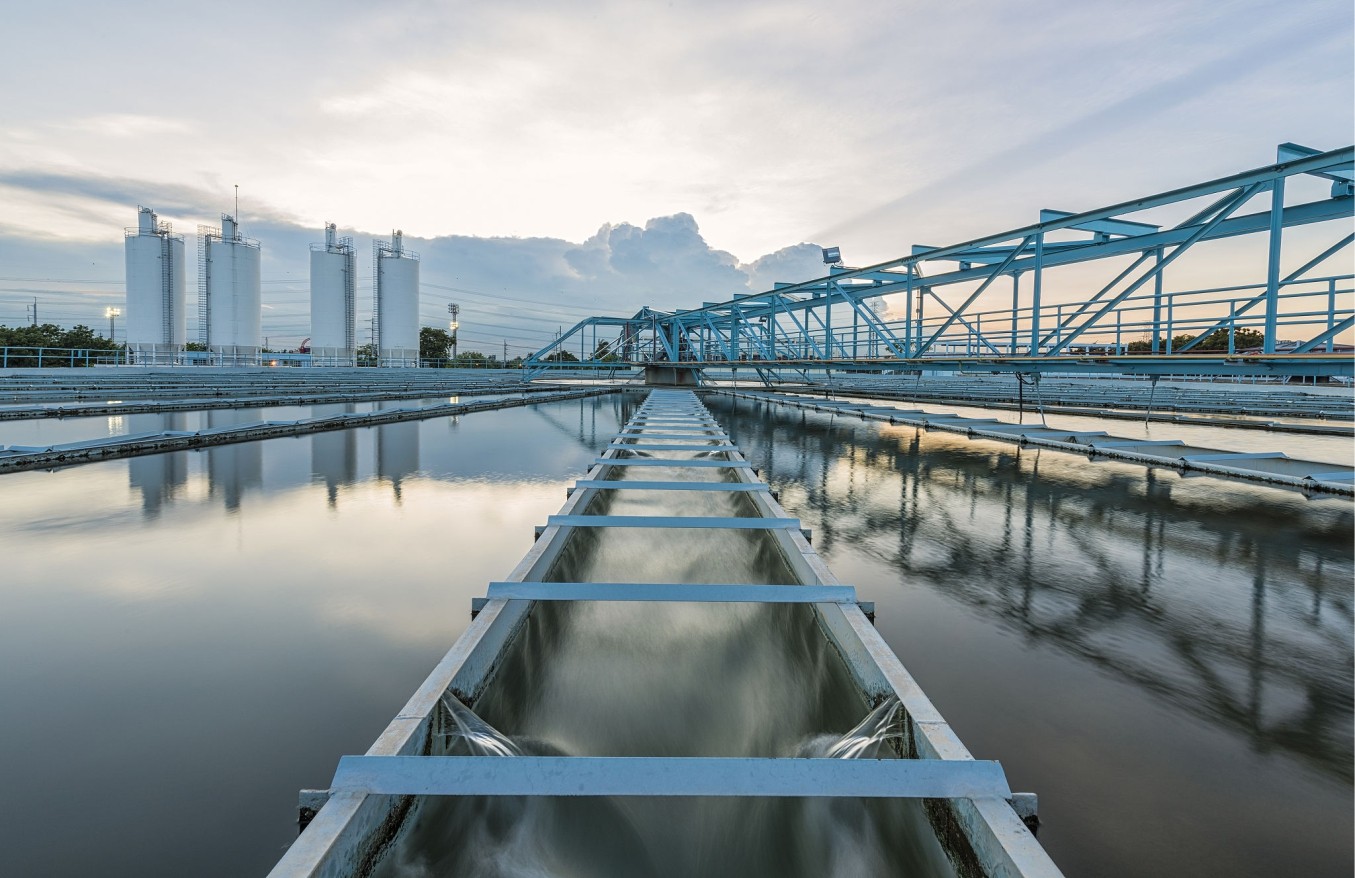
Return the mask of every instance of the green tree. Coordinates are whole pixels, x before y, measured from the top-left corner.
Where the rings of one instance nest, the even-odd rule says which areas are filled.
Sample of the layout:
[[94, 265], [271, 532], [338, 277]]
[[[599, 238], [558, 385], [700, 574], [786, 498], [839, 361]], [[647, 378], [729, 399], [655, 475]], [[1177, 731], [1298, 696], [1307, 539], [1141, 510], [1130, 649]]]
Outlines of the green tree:
[[455, 362], [457, 366], [462, 367], [485, 368], [489, 365], [489, 359], [483, 353], [476, 351], [467, 351], [463, 352], [459, 352]]
[[620, 361], [620, 357], [612, 351], [613, 341], [602, 339], [597, 342], [592, 358], [594, 361], [609, 362], [607, 363]]
[[[1227, 329], [1217, 329], [1192, 348], [1186, 353], [1207, 353], [1226, 352], [1229, 347], [1229, 334]], [[1234, 350], [1238, 351], [1262, 346], [1264, 338], [1263, 333], [1248, 328], [1239, 328], [1234, 331]], [[1146, 338], [1129, 343], [1126, 350], [1130, 353], [1151, 353], [1151, 341]], [[1195, 340], [1196, 335], [1183, 334], [1172, 337], [1171, 348], [1173, 352], [1178, 351]], [[1165, 338], [1161, 344], [1161, 352], [1166, 352]]]
[[451, 334], [445, 330], [429, 327], [422, 327], [419, 332], [419, 356], [422, 361], [440, 361], [448, 358], [453, 339]]
[[355, 361], [357, 366], [377, 366], [377, 353], [374, 345], [370, 343], [358, 347], [355, 352]]
[[[78, 325], [68, 330], [54, 324], [46, 324], [11, 327], [0, 325], [0, 347], [10, 348], [6, 361], [10, 367], [30, 367], [39, 365], [39, 349], [44, 349], [40, 365], [51, 366], [87, 365], [91, 362], [108, 362], [110, 353], [123, 351], [123, 346], [97, 334], [88, 326]], [[73, 357], [71, 351], [92, 353]]]
[[[1191, 351], [1227, 351], [1229, 347], [1229, 334], [1227, 329], [1218, 329], [1213, 332], [1194, 347]], [[1264, 339], [1263, 333], [1255, 330], [1242, 328], [1234, 331], [1234, 350], [1240, 350], [1262, 346]], [[1194, 337], [1189, 337], [1185, 343], [1189, 343]], [[1178, 346], [1174, 341], [1174, 349]]]
[[549, 362], [578, 362], [578, 357], [567, 351], [563, 350], [558, 350], [543, 359]]

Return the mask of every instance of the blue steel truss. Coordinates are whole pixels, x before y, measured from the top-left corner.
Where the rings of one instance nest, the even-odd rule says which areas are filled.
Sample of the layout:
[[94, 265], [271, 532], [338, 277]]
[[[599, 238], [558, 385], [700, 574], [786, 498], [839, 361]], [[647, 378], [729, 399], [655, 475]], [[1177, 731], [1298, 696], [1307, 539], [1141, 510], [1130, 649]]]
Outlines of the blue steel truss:
[[[1355, 146], [1324, 152], [1286, 142], [1279, 147], [1276, 164], [1082, 213], [1042, 209], [1036, 224], [944, 247], [914, 246], [909, 255], [861, 268], [831, 267], [827, 276], [671, 313], [646, 307], [631, 317], [596, 316], [582, 321], [526, 361], [529, 378], [565, 371], [619, 376], [643, 367], [710, 375], [748, 369], [767, 383], [836, 371], [908, 372], [961, 369], [1024, 372], [1352, 376], [1349, 336], [1355, 323], [1355, 287], [1348, 261], [1322, 275], [1314, 271], [1351, 247], [1355, 181]], [[1245, 236], [1263, 242], [1264, 277], [1239, 285], [1168, 291], [1165, 270], [1198, 244]], [[1335, 230], [1334, 241], [1293, 271], [1280, 272], [1284, 229], [1311, 225]], [[1049, 289], [1051, 269], [1101, 261], [1114, 272], [1109, 281], [1070, 300]], [[1323, 186], [1317, 197], [1296, 198], [1316, 180]], [[1263, 210], [1241, 211], [1258, 199], [1267, 202]], [[1185, 216], [1162, 220], [1174, 208]], [[1211, 351], [1197, 349], [1208, 337]]]

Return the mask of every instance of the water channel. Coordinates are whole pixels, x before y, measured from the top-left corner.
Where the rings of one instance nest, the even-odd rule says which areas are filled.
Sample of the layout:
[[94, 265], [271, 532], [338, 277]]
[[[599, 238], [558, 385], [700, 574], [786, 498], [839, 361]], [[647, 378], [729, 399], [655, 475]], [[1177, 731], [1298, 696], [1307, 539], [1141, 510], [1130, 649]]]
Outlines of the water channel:
[[[639, 402], [614, 396], [0, 477], [0, 663], [0, 772], [8, 782], [0, 804], [0, 873], [66, 875], [263, 874], [294, 836], [296, 789], [325, 785], [340, 754], [363, 752], [468, 622], [469, 599], [516, 564], [543, 521]], [[1346, 500], [1204, 478], [714, 396], [705, 403], [806, 527], [834, 573], [877, 604], [877, 626], [976, 757], [1001, 759], [1014, 786], [1041, 794], [1042, 841], [1068, 875], [1348, 875], [1351, 870], [1352, 505]], [[583, 604], [544, 612], [478, 712], [512, 740], [572, 753], [770, 753], [826, 745], [863, 718], [861, 707], [842, 700], [834, 666], [791, 608], [689, 606], [658, 621], [640, 605]], [[459, 829], [499, 854], [483, 874], [593, 874], [619, 861], [625, 874], [687, 874], [722, 851], [781, 849], [783, 874], [878, 874], [881, 861], [920, 875], [935, 865], [870, 838], [907, 824], [907, 815], [761, 805], [750, 813], [695, 807], [658, 834], [651, 806], [594, 806], [527, 815], [466, 801]], [[636, 580], [654, 562], [673, 581], [777, 581], [777, 560], [745, 532], [692, 538], [740, 541], [656, 559], [642, 531], [600, 530], [563, 558], [555, 579]], [[581, 827], [628, 824], [599, 861], [571, 859]], [[657, 501], [647, 492], [617, 492], [595, 513], [630, 514]], [[738, 515], [739, 496], [691, 493], [663, 503], [732, 504], [717, 513]], [[786, 833], [826, 825], [842, 827], [796, 848]], [[706, 569], [734, 549], [745, 569]], [[626, 703], [624, 722], [598, 707]], [[391, 875], [419, 862], [389, 858]], [[724, 875], [749, 874], [726, 855]]]

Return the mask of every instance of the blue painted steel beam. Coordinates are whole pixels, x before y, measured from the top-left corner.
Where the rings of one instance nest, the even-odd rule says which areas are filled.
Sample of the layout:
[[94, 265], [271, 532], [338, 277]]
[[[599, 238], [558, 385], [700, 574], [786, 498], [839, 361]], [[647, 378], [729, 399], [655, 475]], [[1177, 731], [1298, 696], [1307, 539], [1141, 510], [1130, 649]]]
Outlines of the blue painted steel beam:
[[753, 758], [705, 757], [343, 756], [331, 784], [331, 792], [384, 795], [503, 796], [656, 796], [1010, 799], [1012, 794], [1000, 765], [993, 761], [919, 759]]
[[[957, 344], [964, 348], [967, 362], [980, 368], [997, 361], [1008, 340], [989, 334], [968, 310], [997, 276], [1034, 273], [1028, 324], [1035, 359], [1025, 371], [1069, 371], [1069, 364], [1050, 361], [1088, 331], [1106, 334], [1105, 318], [1115, 312], [1115, 345], [1121, 345], [1121, 317], [1126, 309], [1142, 310], [1132, 291], [1151, 280], [1160, 292], [1163, 270], [1195, 242], [1267, 231], [1278, 250], [1278, 228], [1350, 217], [1354, 212], [1347, 182], [1355, 165], [1355, 148], [1315, 154], [1304, 146], [1281, 154], [1293, 160], [1081, 214], [1045, 211], [1033, 226], [941, 248], [917, 248], [913, 255], [858, 269], [830, 268], [828, 276], [799, 284], [777, 284], [768, 292], [738, 296], [691, 311], [668, 313], [645, 309], [623, 329], [628, 339], [651, 339], [639, 342], [640, 360], [705, 368], [750, 368], [765, 382], [783, 372], [804, 373], [806, 369], [874, 368], [868, 361], [881, 348], [891, 356], [873, 361], [908, 368], [938, 368], [919, 355], [938, 353], [948, 361]], [[1043, 269], [1136, 252], [1159, 262], [1101, 306], [1123, 278], [1119, 278], [1090, 301], [1073, 303], [1074, 313], [1065, 318], [1061, 307], [1056, 331], [1041, 331]], [[1265, 213], [1232, 217], [1242, 201], [1261, 189], [1282, 190], [1285, 177], [1300, 174], [1327, 175], [1338, 183], [1331, 198], [1285, 207], [1280, 199]], [[1170, 230], [1118, 216], [1217, 195], [1214, 203]], [[893, 293], [908, 293], [902, 346], [896, 342], [891, 327], [863, 308], [866, 299]], [[1239, 365], [1191, 358], [1188, 371], [1256, 375], [1254, 362]], [[1272, 348], [1276, 331], [1299, 325], [1305, 337], [1312, 334], [1303, 322], [1312, 312], [1291, 308], [1267, 328]], [[955, 308], [937, 294], [938, 287], [977, 280], [981, 287]], [[1157, 365], [1100, 358], [1094, 371], [1158, 373]], [[1198, 329], [1202, 322], [1194, 316], [1172, 326], [1178, 299], [1162, 294], [1168, 332]], [[1321, 374], [1322, 362], [1277, 360], [1284, 374]], [[1323, 327], [1330, 329], [1352, 313], [1348, 307], [1336, 308], [1334, 286]], [[959, 262], [960, 269], [922, 279], [918, 267], [940, 261]], [[923, 301], [933, 297], [948, 313], [924, 328]], [[1275, 309], [1281, 284], [1271, 271], [1266, 297], [1268, 318]], [[544, 350], [534, 357], [534, 375], [547, 368], [578, 368], [578, 364], [543, 363]], [[849, 329], [831, 313], [834, 303], [851, 306]], [[1091, 241], [1048, 240], [1049, 233], [1090, 234]], [[1289, 301], [1317, 293], [1304, 289], [1288, 293]], [[982, 357], [970, 357], [975, 340], [985, 350]], [[912, 287], [923, 289], [914, 314]], [[1238, 312], [1236, 302], [1225, 302], [1234, 321]], [[1019, 327], [1015, 310], [1010, 319], [1014, 335]]]

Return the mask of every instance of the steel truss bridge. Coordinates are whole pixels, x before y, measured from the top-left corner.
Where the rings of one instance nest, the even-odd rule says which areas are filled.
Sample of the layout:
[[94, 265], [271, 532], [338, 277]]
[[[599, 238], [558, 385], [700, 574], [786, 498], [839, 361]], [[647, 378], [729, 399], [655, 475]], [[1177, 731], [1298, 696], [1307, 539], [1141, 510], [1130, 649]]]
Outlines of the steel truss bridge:
[[[1355, 278], [1349, 269], [1355, 199], [1355, 146], [1324, 152], [1290, 143], [1279, 145], [1276, 164], [1082, 213], [1043, 209], [1036, 224], [944, 247], [914, 246], [909, 255], [859, 269], [830, 264], [827, 276], [671, 313], [645, 307], [632, 317], [597, 316], [583, 320], [526, 360], [529, 378], [574, 373], [615, 378], [642, 367], [651, 382], [691, 383], [744, 370], [768, 384], [842, 372], [909, 373], [953, 371], [1048, 373], [1243, 376], [1353, 376], [1349, 333], [1355, 322]], [[1250, 244], [1250, 254], [1233, 247], [1214, 258], [1234, 269], [1255, 262], [1251, 282], [1200, 289], [1168, 289], [1166, 270], [1199, 244], [1236, 238]], [[1321, 241], [1293, 270], [1281, 271], [1285, 230], [1304, 226], [1303, 245]]]

